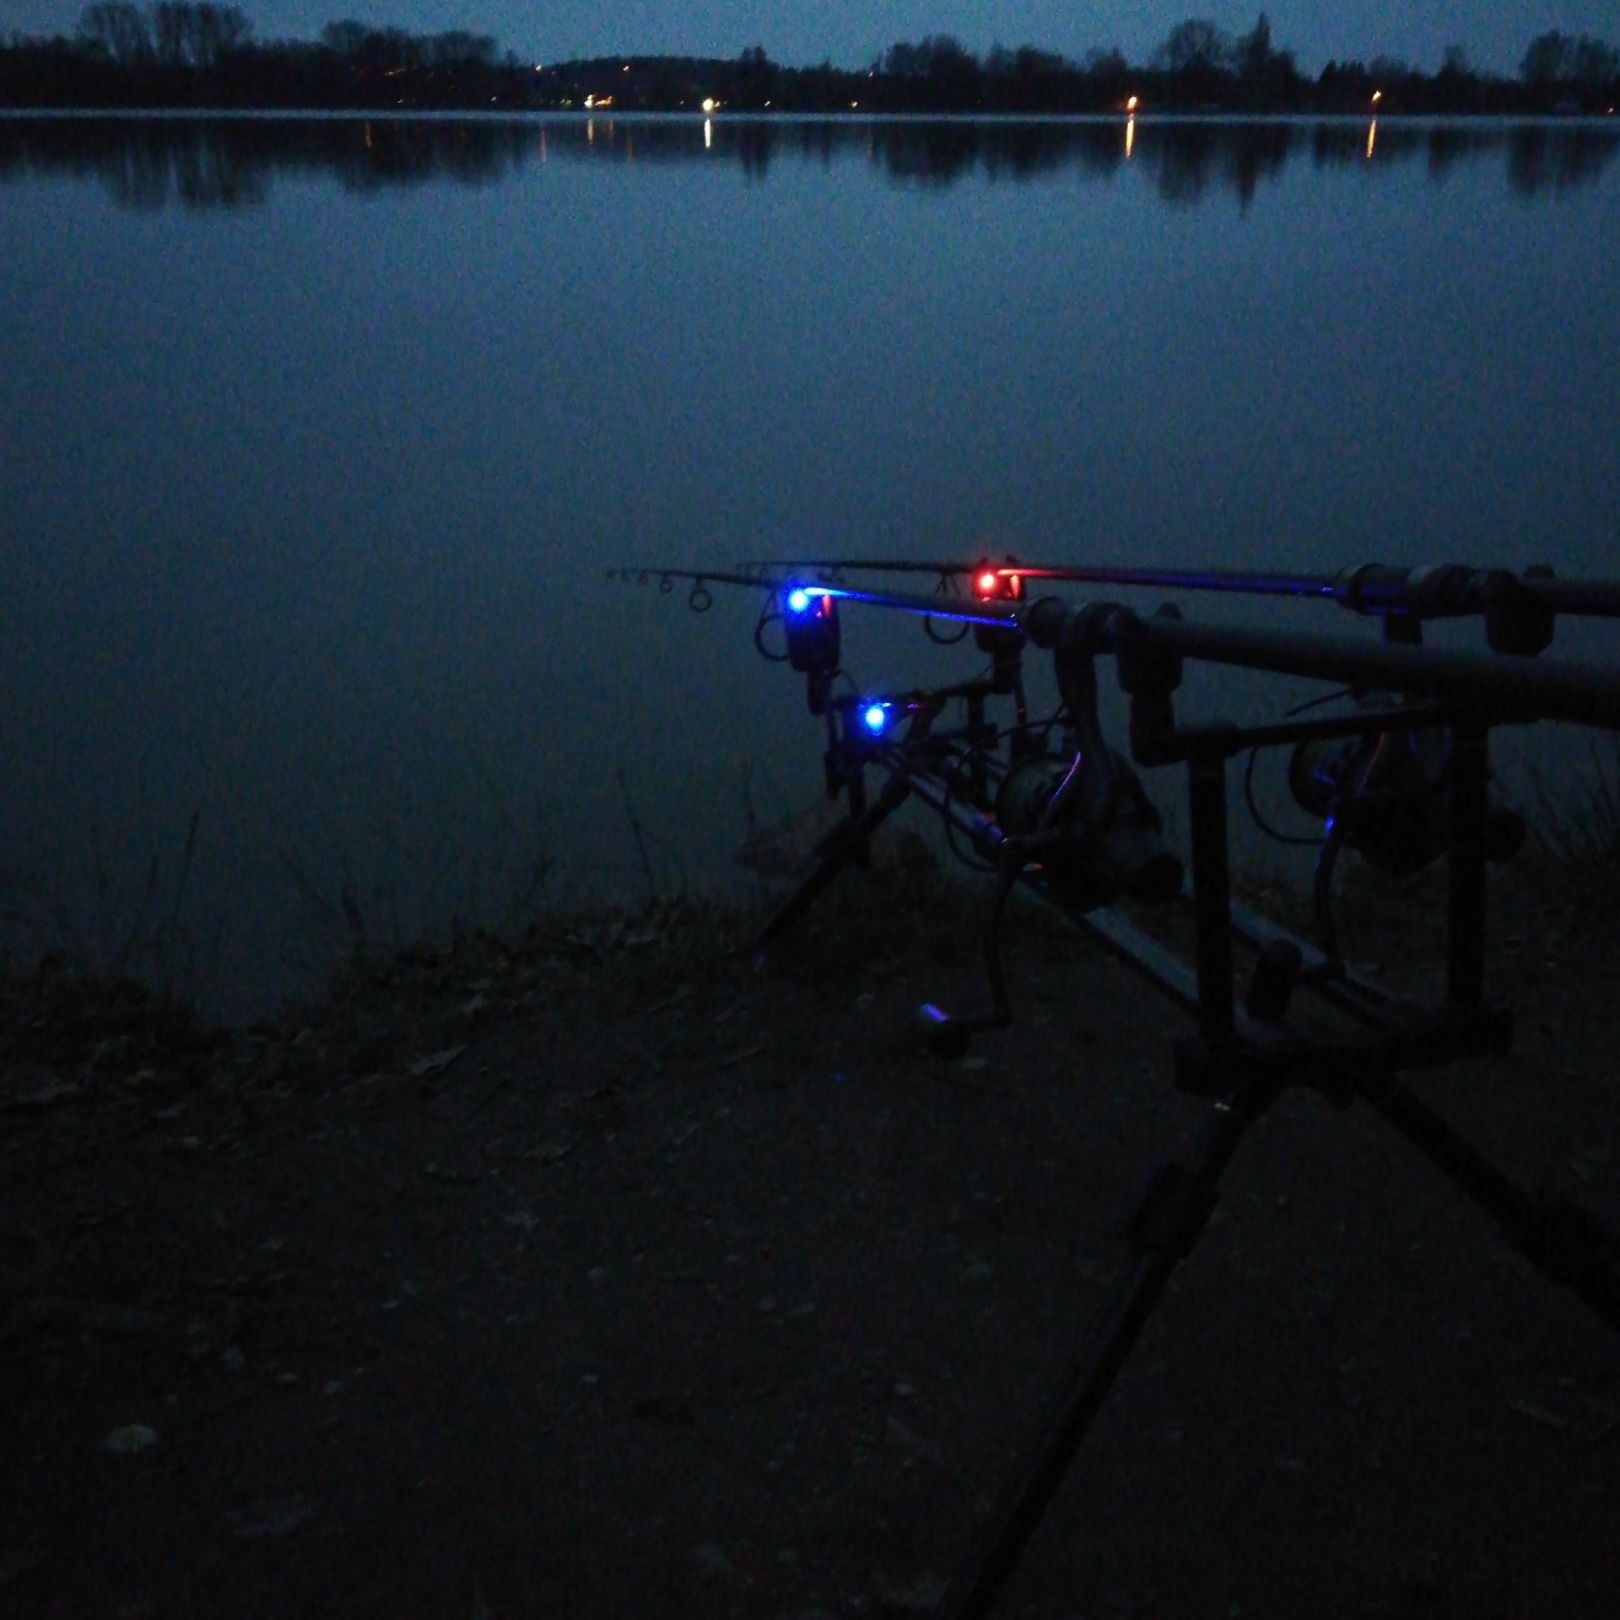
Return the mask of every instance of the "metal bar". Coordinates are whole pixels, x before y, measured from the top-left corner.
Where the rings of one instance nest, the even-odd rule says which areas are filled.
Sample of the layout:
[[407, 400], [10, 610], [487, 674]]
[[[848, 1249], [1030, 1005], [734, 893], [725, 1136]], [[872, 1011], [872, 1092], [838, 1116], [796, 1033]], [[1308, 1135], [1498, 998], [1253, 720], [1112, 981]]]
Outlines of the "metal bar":
[[1519, 581], [1525, 589], [1538, 603], [1559, 613], [1576, 616], [1620, 617], [1620, 581], [1596, 580], [1582, 581], [1532, 578]]
[[1252, 748], [1352, 737], [1374, 736], [1387, 732], [1402, 732], [1448, 725], [1452, 716], [1449, 709], [1436, 705], [1412, 705], [1358, 710], [1342, 716], [1311, 721], [1287, 720], [1273, 724], [1234, 728], [1228, 734], [1230, 753], [1235, 753]]
[[1451, 793], [1451, 846], [1448, 859], [1449, 895], [1447, 957], [1447, 1000], [1453, 1008], [1478, 1008], [1484, 1000], [1484, 938], [1486, 922], [1486, 825], [1488, 813], [1488, 734], [1486, 726], [1471, 720], [1454, 724], [1450, 759]]
[[1491, 706], [1510, 719], [1561, 719], [1611, 729], [1620, 729], [1620, 672], [1600, 666], [1489, 653], [1469, 653], [1331, 637], [1222, 626], [1157, 616], [1146, 618], [1121, 612], [1110, 616], [1107, 633], [1117, 648], [1124, 636], [1140, 636], [1145, 643], [1203, 661], [1373, 687], [1381, 687]]
[[1200, 1035], [1216, 1039], [1228, 1037], [1235, 1031], [1230, 881], [1227, 842], [1227, 812], [1224, 756], [1210, 755], [1189, 760], [1189, 810], [1196, 930], [1196, 960]]
[[1396, 1084], [1381, 1094], [1367, 1097], [1370, 1104], [1433, 1164], [1495, 1220], [1511, 1245], [1543, 1274], [1571, 1290], [1610, 1326], [1620, 1330], [1620, 1275], [1613, 1269], [1616, 1236], [1584, 1207], [1566, 1203], [1545, 1203], [1527, 1193], [1427, 1106], [1405, 1084]]

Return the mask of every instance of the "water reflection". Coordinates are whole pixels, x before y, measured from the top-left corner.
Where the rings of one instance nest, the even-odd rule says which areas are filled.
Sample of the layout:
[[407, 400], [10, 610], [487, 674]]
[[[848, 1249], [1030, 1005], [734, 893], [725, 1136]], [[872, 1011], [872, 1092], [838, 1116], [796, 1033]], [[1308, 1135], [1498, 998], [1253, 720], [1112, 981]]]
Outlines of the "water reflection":
[[1260, 123], [1159, 122], [1130, 118], [1054, 121], [910, 119], [872, 121], [712, 119], [554, 120], [234, 117], [0, 118], [0, 180], [66, 175], [100, 182], [121, 207], [248, 208], [264, 201], [277, 174], [329, 176], [357, 192], [447, 180], [463, 184], [493, 184], [536, 161], [735, 162], [751, 180], [762, 180], [777, 159], [801, 163], [869, 162], [899, 186], [947, 187], [972, 175], [1026, 181], [1071, 170], [1084, 178], [1107, 178], [1129, 162], [1145, 171], [1166, 203], [1187, 206], [1214, 192], [1232, 195], [1245, 210], [1259, 187], [1302, 156], [1321, 167], [1376, 159], [1378, 168], [1421, 159], [1438, 184], [1461, 162], [1501, 161], [1508, 186], [1523, 196], [1565, 191], [1595, 181], [1620, 150], [1620, 129], [1593, 123], [1487, 124], [1269, 121]]
[[121, 207], [158, 210], [174, 203], [198, 209], [247, 207], [264, 202], [276, 175], [333, 175], [349, 191], [364, 192], [441, 180], [471, 184], [496, 182], [532, 157], [534, 126], [396, 120], [384, 118], [351, 119], [161, 118], [0, 118], [0, 181], [63, 175], [99, 181]]

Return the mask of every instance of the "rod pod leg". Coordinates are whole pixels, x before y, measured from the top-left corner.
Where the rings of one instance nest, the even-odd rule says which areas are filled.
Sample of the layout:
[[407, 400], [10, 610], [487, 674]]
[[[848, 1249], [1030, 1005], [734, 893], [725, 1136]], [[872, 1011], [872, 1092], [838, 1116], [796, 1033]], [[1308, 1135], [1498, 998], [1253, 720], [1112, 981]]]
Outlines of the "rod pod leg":
[[817, 863], [797, 888], [767, 921], [757, 938], [756, 944], [763, 946], [784, 934], [812, 904], [833, 879], [866, 848], [872, 832], [910, 796], [911, 788], [898, 774], [891, 774], [883, 789], [862, 814], [838, 826], [824, 843]]
[[1148, 1181], [1130, 1228], [1137, 1259], [1116, 1291], [1102, 1330], [1090, 1341], [1064, 1381], [1029, 1461], [1004, 1495], [980, 1544], [959, 1568], [936, 1608], [937, 1620], [984, 1620], [1068, 1471], [1088, 1431], [1179, 1262], [1192, 1252], [1216, 1203], [1219, 1180], [1243, 1136], [1279, 1092], [1272, 1082], [1251, 1082], [1216, 1104], [1191, 1167], [1162, 1162]]

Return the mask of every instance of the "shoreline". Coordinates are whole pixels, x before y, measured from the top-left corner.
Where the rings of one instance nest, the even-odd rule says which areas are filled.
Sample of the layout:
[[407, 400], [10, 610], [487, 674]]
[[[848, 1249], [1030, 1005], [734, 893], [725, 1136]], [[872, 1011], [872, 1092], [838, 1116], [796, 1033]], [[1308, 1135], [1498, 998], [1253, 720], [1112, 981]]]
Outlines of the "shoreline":
[[[1146, 1167], [1186, 1138], [1208, 1107], [1174, 1091], [1166, 1037], [1186, 1022], [1109, 959], [1034, 911], [1009, 919], [1006, 953], [1018, 1022], [953, 1063], [924, 1055], [905, 1025], [924, 996], [966, 1009], [983, 1001], [976, 923], [934, 882], [897, 868], [832, 890], [761, 968], [738, 936], [758, 915], [672, 908], [534, 935], [526, 950], [469, 940], [456, 952], [408, 955], [336, 987], [322, 1019], [166, 1065], [107, 1026], [82, 1032], [72, 1092], [7, 1113], [0, 1294], [9, 1462], [19, 1489], [3, 1552], [8, 1613], [309, 1611], [620, 1615], [901, 1613], [932, 1606], [994, 1495], [1035, 1442], [1047, 1391], [1094, 1336], [1130, 1260], [1118, 1223]], [[1193, 1615], [1300, 1612], [1329, 1585], [1347, 1610], [1401, 1612], [1442, 1592], [1464, 1614], [1518, 1590], [1563, 1613], [1600, 1613], [1620, 1588], [1608, 1506], [1620, 1484], [1612, 1334], [1515, 1259], [1477, 1211], [1369, 1117], [1300, 1098], [1276, 1109], [1225, 1177], [1219, 1211], [1126, 1368], [1018, 1574], [1025, 1608]], [[1563, 930], [1568, 907], [1503, 884], [1491, 958], [1523, 1014], [1520, 1052], [1424, 1077], [1423, 1092], [1520, 1180], [1569, 1190], [1614, 1219], [1610, 964]], [[1418, 891], [1405, 918], [1376, 893], [1362, 907], [1394, 951], [1430, 909]]]

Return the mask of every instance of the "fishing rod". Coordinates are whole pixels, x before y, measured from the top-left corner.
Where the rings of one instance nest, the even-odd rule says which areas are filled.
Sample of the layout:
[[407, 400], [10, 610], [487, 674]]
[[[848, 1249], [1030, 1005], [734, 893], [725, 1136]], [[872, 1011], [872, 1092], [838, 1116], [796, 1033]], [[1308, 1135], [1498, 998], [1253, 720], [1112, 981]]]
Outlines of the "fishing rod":
[[[999, 945], [1011, 893], [1021, 888], [1097, 941], [1190, 1014], [1195, 1030], [1172, 1041], [1175, 1086], [1214, 1105], [1191, 1159], [1157, 1166], [1128, 1225], [1133, 1256], [1096, 1340], [1080, 1349], [1032, 1449], [935, 1607], [951, 1620], [986, 1620], [1174, 1271], [1193, 1251], [1218, 1200], [1220, 1180], [1248, 1129], [1282, 1096], [1297, 1088], [1370, 1107], [1484, 1210], [1524, 1257], [1620, 1331], [1620, 1238], [1584, 1207], [1528, 1193], [1482, 1156], [1406, 1085], [1407, 1073], [1511, 1049], [1511, 1013], [1485, 993], [1486, 864], [1511, 857], [1525, 837], [1521, 819], [1491, 799], [1488, 738], [1495, 724], [1557, 718], [1620, 731], [1620, 670], [1542, 659], [1547, 605], [1515, 586], [1492, 585], [1502, 646], [1485, 653], [1434, 650], [1404, 634], [1377, 640], [1188, 622], [1170, 605], [1145, 616], [1109, 600], [1077, 604], [1027, 589], [1047, 577], [1011, 562], [969, 568], [968, 591], [944, 596], [852, 584], [831, 559], [817, 564], [747, 564], [733, 570], [630, 568], [612, 576], [690, 588], [690, 605], [706, 611], [716, 584], [764, 590], [755, 648], [804, 677], [809, 708], [824, 724], [826, 794], [848, 812], [816, 848], [809, 871], [763, 928], [762, 945], [781, 937], [844, 870], [869, 864], [873, 836], [892, 813], [915, 800], [940, 818], [952, 852], [994, 879], [980, 935], [990, 1006], [964, 1016], [927, 1004], [920, 1013], [932, 1050], [949, 1059], [1015, 1016]], [[1398, 877], [1446, 861], [1444, 993], [1428, 1003], [1397, 996], [1351, 972], [1337, 946], [1329, 893], [1335, 860], [1348, 848]], [[1315, 878], [1319, 941], [1305, 941], [1233, 900], [1228, 825], [1227, 761], [1268, 747], [1291, 747], [1289, 783], [1297, 805], [1322, 829]], [[956, 620], [991, 661], [987, 673], [950, 685], [883, 692], [861, 688], [843, 667], [843, 606]], [[1348, 683], [1355, 703], [1342, 713], [1307, 704], [1271, 721], [1181, 723], [1175, 709], [1186, 663], [1208, 663]], [[1162, 818], [1138, 769], [1186, 771], [1189, 836], [1188, 865], [1165, 845]], [[1193, 919], [1190, 963], [1150, 934], [1125, 907], [1184, 906]], [[1112, 746], [1099, 719], [1099, 662], [1110, 657], [1129, 708], [1128, 749]], [[1061, 706], [1033, 721], [1025, 708], [1021, 663], [1031, 649], [1050, 658]], [[779, 623], [783, 648], [768, 647], [765, 630]]]
[[839, 577], [851, 572], [928, 573], [939, 579], [942, 593], [965, 577], [986, 581], [995, 576], [1017, 580], [1324, 600], [1361, 615], [1377, 616], [1412, 627], [1434, 618], [1484, 617], [1491, 647], [1500, 651], [1540, 652], [1551, 641], [1554, 615], [1620, 618], [1620, 580], [1557, 579], [1550, 568], [1532, 565], [1521, 573], [1449, 563], [1405, 568], [1373, 563], [1328, 572], [1149, 568], [1099, 565], [1025, 564], [1015, 559], [937, 562], [834, 557], [748, 565]]
[[869, 572], [915, 572], [950, 578], [991, 571], [1047, 581], [1325, 599], [1359, 612], [1414, 611], [1441, 617], [1482, 611], [1491, 580], [1505, 579], [1519, 585], [1530, 598], [1559, 613], [1620, 618], [1620, 580], [1559, 579], [1551, 569], [1537, 564], [1519, 573], [1450, 563], [1401, 568], [1374, 562], [1330, 572], [1148, 568], [1123, 566], [1021, 563], [1016, 559], [978, 561], [803, 557], [784, 560], [751, 560], [745, 567], [788, 571]]
[[1620, 730], [1620, 679], [1606, 666], [1430, 648], [1398, 642], [1373, 643], [1341, 637], [1188, 621], [1171, 611], [1144, 617], [1117, 604], [1103, 603], [1077, 609], [1055, 597], [1027, 598], [1024, 570], [986, 569], [974, 575], [974, 596], [945, 602], [933, 596], [819, 580], [667, 570], [664, 577], [712, 581], [734, 580], [778, 592], [787, 623], [803, 618], [816, 604], [839, 601], [948, 620], [992, 631], [1015, 631], [1042, 649], [1082, 643], [1094, 653], [1168, 656], [1477, 703], [1515, 719], [1556, 719]]

